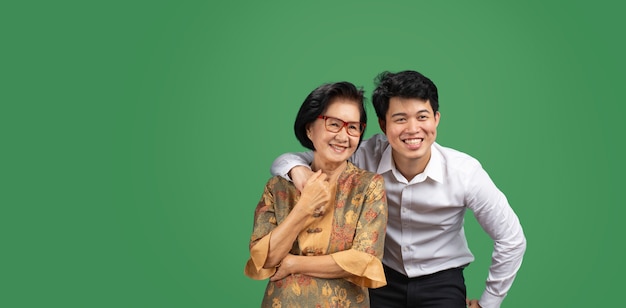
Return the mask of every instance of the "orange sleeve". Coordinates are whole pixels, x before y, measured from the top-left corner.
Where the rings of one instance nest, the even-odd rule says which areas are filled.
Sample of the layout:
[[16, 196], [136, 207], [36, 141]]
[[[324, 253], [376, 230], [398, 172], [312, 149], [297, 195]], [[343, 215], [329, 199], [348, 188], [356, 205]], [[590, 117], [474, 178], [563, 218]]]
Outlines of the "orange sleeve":
[[265, 236], [258, 241], [250, 250], [250, 257], [245, 267], [244, 271], [245, 275], [253, 279], [262, 280], [270, 277], [276, 272], [275, 268], [268, 269], [263, 267], [267, 259], [269, 249], [269, 245], [270, 239], [272, 233], [271, 232]]
[[330, 254], [336, 262], [342, 269], [355, 275], [346, 279], [358, 285], [370, 288], [377, 288], [387, 285], [382, 263], [377, 257], [367, 253], [351, 249]]

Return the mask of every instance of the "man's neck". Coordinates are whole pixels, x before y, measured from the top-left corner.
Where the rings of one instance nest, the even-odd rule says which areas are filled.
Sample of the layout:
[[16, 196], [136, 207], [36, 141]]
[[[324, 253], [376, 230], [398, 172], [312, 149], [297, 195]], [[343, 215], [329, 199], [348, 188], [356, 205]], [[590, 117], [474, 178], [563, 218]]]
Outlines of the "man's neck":
[[411, 158], [401, 157], [392, 152], [392, 156], [396, 169], [404, 176], [407, 181], [411, 181], [414, 177], [421, 173], [423, 173], [431, 157], [431, 153], [429, 151], [428, 155], [420, 158]]

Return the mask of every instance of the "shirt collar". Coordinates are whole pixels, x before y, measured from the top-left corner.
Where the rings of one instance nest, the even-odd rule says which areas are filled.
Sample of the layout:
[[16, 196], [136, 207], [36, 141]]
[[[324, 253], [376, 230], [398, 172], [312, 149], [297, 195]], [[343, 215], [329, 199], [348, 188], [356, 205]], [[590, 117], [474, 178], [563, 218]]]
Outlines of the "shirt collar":
[[378, 166], [377, 173], [379, 174], [383, 174], [389, 171], [396, 167], [393, 164], [392, 153], [392, 149], [391, 145], [387, 145], [387, 146], [383, 153], [380, 161]]
[[[438, 144], [434, 143], [431, 147], [431, 157], [423, 173], [423, 175], [432, 179], [443, 184], [444, 178], [443, 156], [439, 149]], [[389, 171], [396, 170], [395, 165], [392, 158], [392, 148], [389, 144], [383, 153], [377, 169], [377, 174], [383, 174]]]
[[443, 154], [441, 153], [439, 145], [437, 143], [433, 143], [431, 147], [431, 157], [426, 167], [424, 172], [427, 176], [436, 181], [442, 183], [444, 182], [444, 161]]

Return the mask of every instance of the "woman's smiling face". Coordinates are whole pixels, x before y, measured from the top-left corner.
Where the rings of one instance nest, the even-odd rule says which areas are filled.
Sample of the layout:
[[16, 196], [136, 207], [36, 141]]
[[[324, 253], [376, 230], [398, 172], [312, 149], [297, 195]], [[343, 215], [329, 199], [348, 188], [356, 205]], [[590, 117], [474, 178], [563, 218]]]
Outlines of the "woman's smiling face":
[[[314, 154], [316, 163], [327, 164], [344, 163], [355, 152], [359, 143], [360, 136], [353, 136], [347, 133], [348, 126], [344, 126], [337, 132], [331, 132], [326, 127], [327, 120], [319, 118], [310, 124], [307, 130], [307, 135], [312, 142], [315, 148]], [[338, 98], [331, 102], [322, 114], [322, 116], [338, 119], [344, 122], [354, 122], [359, 123], [361, 115], [358, 102]]]

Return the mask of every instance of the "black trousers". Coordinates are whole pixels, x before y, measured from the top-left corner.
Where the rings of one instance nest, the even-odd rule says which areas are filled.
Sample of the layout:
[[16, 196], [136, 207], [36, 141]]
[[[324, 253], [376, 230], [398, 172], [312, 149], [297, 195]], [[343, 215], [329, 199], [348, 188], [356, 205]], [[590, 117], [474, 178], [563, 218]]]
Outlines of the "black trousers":
[[369, 289], [370, 303], [371, 308], [392, 308], [396, 307], [409, 308], [452, 308], [457, 307], [462, 308], [466, 308], [466, 288], [463, 273], [463, 267], [453, 268], [428, 275], [412, 278], [410, 278], [384, 265], [385, 274], [387, 281], [387, 285], [383, 287], [374, 289]]

